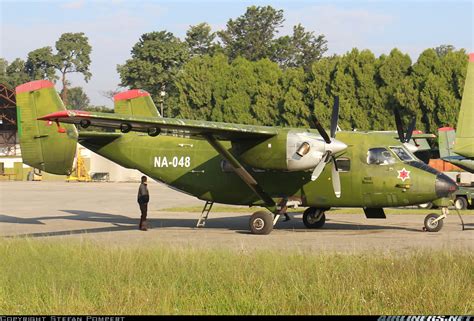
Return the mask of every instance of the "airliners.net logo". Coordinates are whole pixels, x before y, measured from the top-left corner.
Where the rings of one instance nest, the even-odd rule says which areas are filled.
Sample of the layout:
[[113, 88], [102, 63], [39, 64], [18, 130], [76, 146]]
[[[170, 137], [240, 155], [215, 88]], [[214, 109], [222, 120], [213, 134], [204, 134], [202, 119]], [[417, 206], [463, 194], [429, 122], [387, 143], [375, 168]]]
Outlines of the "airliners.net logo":
[[376, 320], [381, 321], [474, 321], [474, 317], [470, 316], [381, 316]]

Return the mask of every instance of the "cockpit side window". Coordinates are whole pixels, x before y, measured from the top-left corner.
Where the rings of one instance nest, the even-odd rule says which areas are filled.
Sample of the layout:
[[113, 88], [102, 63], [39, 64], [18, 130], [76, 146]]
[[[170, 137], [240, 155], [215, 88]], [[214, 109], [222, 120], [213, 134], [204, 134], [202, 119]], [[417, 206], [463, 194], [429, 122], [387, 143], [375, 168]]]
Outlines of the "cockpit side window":
[[398, 146], [393, 146], [395, 147], [390, 147], [390, 148], [397, 156], [400, 160], [404, 162], [409, 161], [413, 161], [414, 159], [414, 157], [407, 151], [402, 147]]
[[389, 151], [385, 148], [372, 148], [368, 150], [367, 155], [367, 164], [383, 165], [395, 164], [395, 159]]

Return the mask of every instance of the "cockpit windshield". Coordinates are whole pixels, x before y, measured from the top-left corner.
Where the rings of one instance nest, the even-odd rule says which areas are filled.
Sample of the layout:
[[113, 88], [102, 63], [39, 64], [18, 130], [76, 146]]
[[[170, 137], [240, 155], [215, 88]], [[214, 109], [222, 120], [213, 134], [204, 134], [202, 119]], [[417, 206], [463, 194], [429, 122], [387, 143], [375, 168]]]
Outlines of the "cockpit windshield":
[[393, 164], [395, 163], [395, 159], [389, 151], [385, 148], [372, 148], [368, 150], [367, 157], [367, 164], [386, 165]]
[[414, 160], [414, 157], [406, 150], [402, 147], [398, 146], [394, 147], [390, 147], [390, 148], [397, 156], [401, 161], [405, 162]]

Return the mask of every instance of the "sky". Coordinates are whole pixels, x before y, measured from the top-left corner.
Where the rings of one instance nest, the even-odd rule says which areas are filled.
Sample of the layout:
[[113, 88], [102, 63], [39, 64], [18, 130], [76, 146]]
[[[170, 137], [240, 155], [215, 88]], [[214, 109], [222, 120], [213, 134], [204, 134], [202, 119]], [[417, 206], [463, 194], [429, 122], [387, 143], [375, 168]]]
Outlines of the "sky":
[[[75, 0], [69, 1], [42, 1], [0, 0], [0, 56], [10, 62], [17, 58], [26, 59], [28, 52], [46, 46], [54, 47], [61, 34], [67, 32], [84, 32], [92, 46], [91, 63], [92, 77], [87, 84], [80, 74], [69, 74], [72, 86], [82, 86], [93, 104], [113, 107], [113, 102], [101, 94], [105, 91], [115, 90], [120, 82], [116, 67], [130, 58], [130, 51], [141, 35], [148, 32], [166, 30], [183, 40], [190, 26], [206, 21], [216, 31], [224, 29], [228, 20], [244, 14], [247, 7], [252, 5], [263, 6], [270, 5], [277, 9], [284, 9], [285, 24], [279, 31], [279, 35], [291, 34], [293, 26], [300, 23], [309, 31], [325, 35], [328, 45], [328, 54], [343, 54], [355, 47], [359, 49], [370, 49], [376, 56], [389, 53], [394, 47], [409, 54], [414, 62], [423, 50], [445, 44], [453, 45], [457, 49], [463, 48], [468, 52], [474, 52], [474, 1], [429, 1], [425, 0], [411, 1], [356, 1], [230, 1], [153, 1], [149, 0], [133, 1], [116, 0], [98, 1]], [[61, 90], [59, 83], [55, 86]]]

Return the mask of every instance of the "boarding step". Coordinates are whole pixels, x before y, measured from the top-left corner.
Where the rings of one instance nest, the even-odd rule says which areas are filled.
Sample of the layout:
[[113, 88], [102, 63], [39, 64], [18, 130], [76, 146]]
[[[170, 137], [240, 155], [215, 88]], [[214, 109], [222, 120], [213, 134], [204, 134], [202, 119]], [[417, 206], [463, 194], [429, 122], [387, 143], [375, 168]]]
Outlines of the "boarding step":
[[204, 227], [210, 211], [211, 211], [212, 207], [214, 202], [210, 201], [206, 201], [206, 202], [203, 209], [199, 219], [197, 223], [196, 227]]

